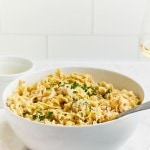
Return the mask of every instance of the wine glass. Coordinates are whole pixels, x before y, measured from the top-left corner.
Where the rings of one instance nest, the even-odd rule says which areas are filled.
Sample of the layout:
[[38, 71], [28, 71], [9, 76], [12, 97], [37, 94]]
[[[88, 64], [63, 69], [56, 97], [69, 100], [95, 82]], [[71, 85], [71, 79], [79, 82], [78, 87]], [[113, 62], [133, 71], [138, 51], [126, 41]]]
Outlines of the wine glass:
[[148, 0], [147, 3], [144, 16], [143, 21], [143, 22], [140, 35], [139, 40], [139, 45], [140, 49], [145, 56], [150, 58], [150, 0]]
[[[144, 56], [147, 56], [145, 57], [150, 59], [150, 0], [147, 0], [147, 4], [145, 10], [143, 21], [143, 22], [140, 35], [139, 38], [139, 45], [140, 49]], [[146, 150], [150, 150], [150, 145], [148, 145], [146, 149]]]

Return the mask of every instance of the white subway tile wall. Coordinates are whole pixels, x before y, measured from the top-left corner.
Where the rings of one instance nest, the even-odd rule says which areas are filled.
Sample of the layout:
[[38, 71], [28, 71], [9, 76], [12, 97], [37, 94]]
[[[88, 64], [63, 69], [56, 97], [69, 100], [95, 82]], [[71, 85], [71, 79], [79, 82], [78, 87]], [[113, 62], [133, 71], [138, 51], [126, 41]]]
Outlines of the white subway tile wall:
[[46, 47], [45, 38], [44, 36], [22, 35], [0, 35], [0, 55], [17, 55], [27, 57], [31, 59], [38, 60], [43, 60], [47, 58], [47, 54]]
[[92, 13], [91, 4], [92, 0], [3, 0], [3, 4], [2, 25], [2, 31], [10, 33], [27, 33], [58, 34], [90, 34], [91, 32], [91, 17]]
[[129, 35], [138, 35], [140, 31], [141, 27], [142, 20], [145, 7], [145, 3], [143, 2], [146, 0], [95, 0], [94, 3], [94, 33], [97, 34], [106, 34]]
[[[137, 50], [138, 52], [137, 42], [138, 40], [136, 36], [125, 37], [111, 36], [100, 36], [72, 36], [60, 36], [62, 37], [54, 36], [49, 36], [49, 46], [48, 44], [49, 50], [49, 59], [55, 61], [68, 61], [66, 60], [73, 61], [81, 61], [79, 60], [86, 61], [91, 61], [89, 60], [98, 61], [111, 61], [109, 60], [116, 61], [123, 61], [130, 60], [130, 61], [138, 59], [138, 55]], [[121, 46], [125, 44], [127, 45], [125, 46]], [[127, 41], [126, 42], [126, 43], [123, 42]]]
[[2, 10], [2, 0], [0, 0], [0, 35], [1, 33], [1, 22]]
[[139, 54], [140, 54], [138, 46], [138, 39], [147, 0], [97, 0], [0, 0], [0, 55], [9, 54], [19, 55], [31, 58], [35, 60], [44, 60], [44, 59], [52, 61], [136, 61], [140, 59]]

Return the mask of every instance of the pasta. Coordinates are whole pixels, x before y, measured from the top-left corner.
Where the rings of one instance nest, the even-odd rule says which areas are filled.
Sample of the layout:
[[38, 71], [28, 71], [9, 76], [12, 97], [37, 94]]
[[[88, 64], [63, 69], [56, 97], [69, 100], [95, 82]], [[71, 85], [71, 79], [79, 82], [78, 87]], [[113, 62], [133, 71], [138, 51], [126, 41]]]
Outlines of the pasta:
[[140, 99], [131, 91], [127, 91], [126, 89], [118, 90], [120, 89], [115, 89], [111, 83], [106, 83], [105, 81], [101, 81], [98, 83], [95, 82], [89, 74], [79, 73], [63, 74], [58, 68], [54, 74], [50, 74], [42, 79], [42, 80], [31, 85], [28, 85], [22, 80], [19, 81], [17, 89], [7, 98], [7, 105], [10, 109], [10, 110], [14, 112], [18, 115], [22, 117], [26, 118], [30, 120], [40, 122], [46, 124], [58, 125], [71, 126], [77, 126], [97, 124], [109, 121], [115, 119], [120, 113], [125, 111], [141, 103]]

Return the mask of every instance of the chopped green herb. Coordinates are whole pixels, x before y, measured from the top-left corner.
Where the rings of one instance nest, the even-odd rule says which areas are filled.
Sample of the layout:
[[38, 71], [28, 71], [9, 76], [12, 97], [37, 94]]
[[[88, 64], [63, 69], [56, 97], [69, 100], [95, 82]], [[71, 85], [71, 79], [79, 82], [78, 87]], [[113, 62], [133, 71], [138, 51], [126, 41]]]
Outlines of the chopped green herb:
[[81, 112], [81, 117], [83, 117], [83, 112]]
[[50, 87], [47, 87], [46, 90], [50, 90]]
[[71, 108], [72, 106], [72, 105], [78, 101], [78, 99], [73, 99], [72, 103], [71, 104]]
[[87, 90], [87, 84], [86, 86], [85, 82], [81, 88], [86, 92]]
[[34, 119], [34, 121], [37, 117], [37, 115], [35, 113], [33, 116], [32, 114], [32, 119]]
[[88, 90], [87, 94], [90, 98], [91, 94]]
[[87, 106], [88, 104], [88, 102], [86, 101], [82, 104]]
[[67, 84], [69, 83], [63, 82], [59, 82], [61, 83], [57, 86], [59, 87], [63, 87]]
[[62, 94], [65, 98], [66, 94], [66, 93], [62, 93]]
[[52, 111], [48, 111], [47, 117], [50, 118], [53, 113]]
[[73, 102], [71, 103], [75, 103], [79, 100], [77, 99], [73, 99]]
[[92, 95], [96, 95], [97, 94], [96, 89], [97, 88], [91, 87], [92, 91]]
[[45, 119], [45, 116], [43, 115], [39, 115], [39, 120], [41, 121]]
[[105, 97], [108, 93], [111, 93], [111, 91], [112, 90], [108, 89], [107, 90], [102, 96], [104, 99]]
[[72, 82], [72, 80], [68, 80], [68, 83], [71, 84]]
[[111, 90], [109, 89], [108, 88], [105, 94], [110, 93], [111, 93]]
[[101, 83], [98, 83], [98, 86], [102, 86]]
[[99, 86], [104, 87], [106, 86], [104, 82], [102, 82], [98, 83]]
[[21, 114], [24, 116], [27, 114], [30, 114], [28, 113], [30, 112], [26, 111]]
[[78, 91], [73, 91], [73, 93], [78, 93]]
[[89, 104], [89, 110], [91, 113], [92, 109], [92, 108]]
[[75, 89], [79, 84], [75, 81], [71, 86], [71, 89]]

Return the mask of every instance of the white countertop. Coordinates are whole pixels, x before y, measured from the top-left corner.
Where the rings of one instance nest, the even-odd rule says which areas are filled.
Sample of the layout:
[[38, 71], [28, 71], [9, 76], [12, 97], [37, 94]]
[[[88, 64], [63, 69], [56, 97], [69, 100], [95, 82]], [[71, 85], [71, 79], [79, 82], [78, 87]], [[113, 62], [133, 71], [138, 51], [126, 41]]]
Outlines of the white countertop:
[[[42, 61], [40, 62], [35, 62], [35, 69], [37, 70], [49, 68], [53, 67], [72, 66], [84, 66], [95, 67], [112, 70], [112, 71], [116, 71], [120, 73], [122, 73], [132, 78], [141, 84], [144, 89], [145, 93], [145, 101], [149, 101], [150, 99], [150, 62], [114, 62], [110, 63], [94, 62], [83, 62], [58, 62]], [[138, 127], [132, 136], [127, 142], [120, 150], [150, 150], [150, 110], [145, 110], [147, 111], [140, 112], [141, 116], [141, 121]], [[0, 112], [0, 150], [28, 150], [16, 136], [11, 129], [5, 118], [5, 113], [3, 109], [1, 107]], [[7, 148], [3, 147], [7, 146]]]

